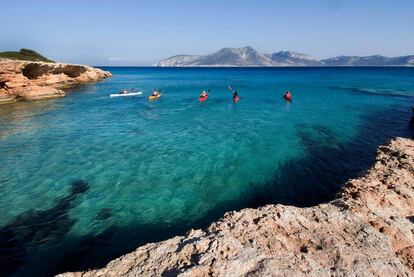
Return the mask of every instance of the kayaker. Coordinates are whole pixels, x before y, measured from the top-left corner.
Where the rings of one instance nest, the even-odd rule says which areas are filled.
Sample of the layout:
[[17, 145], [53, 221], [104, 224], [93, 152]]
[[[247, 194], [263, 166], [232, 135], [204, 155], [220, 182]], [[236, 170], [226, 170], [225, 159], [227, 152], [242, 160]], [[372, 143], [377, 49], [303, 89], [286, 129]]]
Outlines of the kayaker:
[[237, 98], [238, 96], [238, 92], [234, 90], [233, 92], [232, 90], [233, 98]]
[[291, 101], [292, 99], [292, 95], [290, 91], [287, 91], [284, 95], [285, 100]]
[[200, 95], [200, 98], [204, 98], [208, 96], [207, 92], [206, 92], [204, 89]]
[[155, 88], [152, 93], [152, 96], [157, 97], [160, 95], [160, 91], [159, 90], [155, 90]]

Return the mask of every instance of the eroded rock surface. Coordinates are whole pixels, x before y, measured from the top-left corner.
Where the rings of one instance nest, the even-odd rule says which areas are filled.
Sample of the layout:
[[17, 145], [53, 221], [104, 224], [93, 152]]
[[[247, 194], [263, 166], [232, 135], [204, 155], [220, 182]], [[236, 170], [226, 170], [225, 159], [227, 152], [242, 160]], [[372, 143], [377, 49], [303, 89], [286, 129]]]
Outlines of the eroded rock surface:
[[0, 59], [0, 104], [12, 103], [21, 100], [29, 101], [46, 99], [51, 98], [62, 97], [66, 94], [62, 89], [66, 88], [72, 85], [82, 83], [95, 82], [111, 76], [110, 72], [88, 66], [58, 63], [35, 62]]
[[147, 244], [132, 252], [110, 262], [105, 268], [83, 272], [61, 274], [61, 276], [233, 276], [414, 276], [414, 140], [398, 138], [378, 149], [377, 162], [363, 177], [349, 181], [344, 187], [336, 201], [308, 208], [301, 208], [279, 205], [269, 205], [259, 208], [226, 213], [222, 219], [214, 223], [207, 230], [192, 230], [184, 236], [179, 236], [162, 242]]

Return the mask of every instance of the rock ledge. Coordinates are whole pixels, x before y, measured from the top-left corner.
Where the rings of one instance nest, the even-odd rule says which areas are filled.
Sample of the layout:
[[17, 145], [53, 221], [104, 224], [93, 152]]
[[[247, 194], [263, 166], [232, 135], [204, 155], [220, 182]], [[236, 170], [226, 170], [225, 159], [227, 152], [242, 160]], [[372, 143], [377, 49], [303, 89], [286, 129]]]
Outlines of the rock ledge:
[[67, 88], [73, 85], [82, 83], [95, 82], [111, 76], [110, 72], [88, 66], [71, 64], [40, 62], [22, 61], [16, 60], [0, 59], [0, 105], [3, 104], [13, 103], [20, 100], [26, 101], [47, 99], [52, 98], [62, 97], [66, 94], [62, 89]]
[[165, 241], [145, 245], [132, 252], [110, 262], [105, 268], [85, 272], [67, 273], [58, 276], [245, 276], [414, 276], [414, 140], [398, 138], [379, 148], [375, 165], [361, 177], [346, 183], [337, 200], [309, 208], [301, 208], [279, 205], [269, 205], [256, 209], [245, 209], [238, 212], [227, 212], [221, 220], [212, 224], [205, 230], [191, 230], [184, 236], [178, 236]]

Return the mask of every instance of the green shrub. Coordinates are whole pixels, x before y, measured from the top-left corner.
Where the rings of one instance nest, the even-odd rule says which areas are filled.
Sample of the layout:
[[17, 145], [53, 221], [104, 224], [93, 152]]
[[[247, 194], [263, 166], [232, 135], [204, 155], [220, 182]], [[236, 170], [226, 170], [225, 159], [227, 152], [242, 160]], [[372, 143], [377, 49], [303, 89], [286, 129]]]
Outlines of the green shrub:
[[0, 58], [4, 58], [16, 60], [39, 61], [48, 62], [52, 62], [54, 61], [50, 60], [36, 52], [36, 51], [28, 49], [21, 49], [19, 52], [13, 51], [0, 52]]

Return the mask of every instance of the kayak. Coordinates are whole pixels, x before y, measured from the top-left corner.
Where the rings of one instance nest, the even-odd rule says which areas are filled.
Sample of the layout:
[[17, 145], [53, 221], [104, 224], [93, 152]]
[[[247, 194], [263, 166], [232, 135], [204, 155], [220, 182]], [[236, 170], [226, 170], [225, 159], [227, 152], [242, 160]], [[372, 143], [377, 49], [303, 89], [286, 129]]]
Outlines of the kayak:
[[132, 96], [141, 95], [142, 93], [142, 91], [138, 91], [140, 92], [134, 92], [123, 94], [118, 93], [116, 94], [110, 94], [110, 97], [121, 97]]
[[208, 95], [204, 96], [206, 97], [199, 97], [199, 101], [202, 102], [206, 101], [208, 99]]
[[239, 101], [240, 97], [238, 96], [237, 96], [233, 98], [233, 102], [236, 103]]
[[161, 94], [157, 95], [159, 96], [154, 96], [152, 95], [147, 98], [150, 100], [155, 100], [161, 97]]

